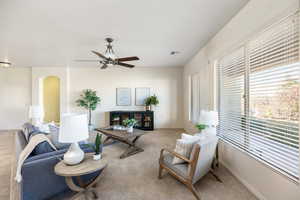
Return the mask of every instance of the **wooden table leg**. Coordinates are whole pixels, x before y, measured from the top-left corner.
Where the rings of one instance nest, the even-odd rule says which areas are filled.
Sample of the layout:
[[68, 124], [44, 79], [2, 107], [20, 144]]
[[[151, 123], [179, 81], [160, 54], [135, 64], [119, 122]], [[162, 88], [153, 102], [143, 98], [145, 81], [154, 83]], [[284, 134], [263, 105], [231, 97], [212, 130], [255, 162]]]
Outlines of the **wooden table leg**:
[[76, 185], [74, 182], [72, 177], [66, 177], [66, 183], [71, 190], [77, 192], [71, 199], [73, 200], [77, 198], [82, 195], [84, 195], [85, 199], [88, 200], [89, 198], [89, 194], [91, 194], [93, 195], [93, 199], [97, 199], [98, 197], [98, 195], [94, 187], [99, 181], [102, 176], [104, 168], [98, 176], [93, 179], [88, 183], [84, 185], [80, 178], [81, 177], [77, 177], [78, 181], [80, 185], [81, 186]]
[[104, 139], [103, 144], [107, 144], [107, 142], [112, 138], [107, 136], [105, 140]]
[[139, 136], [135, 137], [131, 142], [130, 140], [124, 141], [123, 142], [129, 145], [129, 146], [123, 154], [121, 154], [120, 159], [123, 159], [133, 155], [144, 151], [142, 148], [136, 146], [136, 143], [139, 138]]

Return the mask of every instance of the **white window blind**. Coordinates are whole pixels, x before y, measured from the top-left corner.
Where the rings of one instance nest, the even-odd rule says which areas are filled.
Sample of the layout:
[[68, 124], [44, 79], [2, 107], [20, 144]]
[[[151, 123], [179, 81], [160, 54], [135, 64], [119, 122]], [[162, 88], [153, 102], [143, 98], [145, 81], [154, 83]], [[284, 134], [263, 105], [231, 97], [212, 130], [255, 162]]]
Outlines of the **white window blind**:
[[245, 66], [245, 61], [244, 48], [240, 48], [231, 54], [222, 59], [219, 63], [219, 80], [220, 84], [219, 89], [219, 103], [220, 123], [219, 128], [223, 138], [229, 141], [235, 145], [242, 147], [244, 146], [245, 126], [243, 122], [244, 110], [244, 102], [243, 98], [244, 92]]
[[219, 133], [220, 137], [232, 144], [241, 148], [256, 158], [270, 166], [294, 179], [299, 180], [299, 86], [300, 74], [299, 51], [299, 17], [298, 13], [286, 18], [262, 33], [245, 45], [246, 51], [242, 48], [227, 56], [219, 61], [219, 98], [220, 122]]

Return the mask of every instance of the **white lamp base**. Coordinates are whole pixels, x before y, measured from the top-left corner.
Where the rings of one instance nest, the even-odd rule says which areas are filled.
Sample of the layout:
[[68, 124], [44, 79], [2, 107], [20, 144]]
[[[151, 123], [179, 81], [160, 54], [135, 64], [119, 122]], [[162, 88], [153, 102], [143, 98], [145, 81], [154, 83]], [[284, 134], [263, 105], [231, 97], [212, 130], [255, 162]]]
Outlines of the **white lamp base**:
[[84, 157], [84, 153], [81, 149], [78, 143], [72, 143], [69, 148], [67, 152], [64, 155], [63, 160], [65, 164], [70, 165], [74, 165], [78, 164], [82, 161]]
[[216, 128], [214, 127], [207, 127], [209, 128], [205, 128], [204, 131], [203, 129], [201, 133], [206, 137], [212, 136], [216, 136], [217, 132], [216, 133]]

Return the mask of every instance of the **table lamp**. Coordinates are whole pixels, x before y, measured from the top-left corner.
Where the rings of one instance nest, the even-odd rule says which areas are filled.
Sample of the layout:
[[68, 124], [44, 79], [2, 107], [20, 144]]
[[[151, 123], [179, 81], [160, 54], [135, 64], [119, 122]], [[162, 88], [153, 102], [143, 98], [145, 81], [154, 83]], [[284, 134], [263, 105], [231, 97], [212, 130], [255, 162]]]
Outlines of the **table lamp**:
[[78, 143], [80, 141], [82, 141], [88, 139], [89, 135], [88, 126], [87, 114], [64, 114], [61, 118], [59, 134], [59, 142], [64, 143], [71, 143], [71, 144], [68, 150], [64, 155], [63, 160], [64, 158], [64, 163], [68, 165], [74, 165], [78, 164], [82, 161], [84, 157], [84, 153], [81, 149]]
[[43, 106], [37, 105], [31, 105], [29, 108], [29, 117], [31, 120], [32, 124], [39, 127], [43, 122], [44, 115], [44, 111], [42, 107]]
[[210, 134], [216, 135], [216, 126], [218, 125], [219, 121], [218, 112], [214, 111], [208, 111], [202, 110], [200, 113], [199, 120], [199, 124], [207, 125], [205, 126], [207, 127], [203, 130], [203, 134], [206, 136], [212, 135]]

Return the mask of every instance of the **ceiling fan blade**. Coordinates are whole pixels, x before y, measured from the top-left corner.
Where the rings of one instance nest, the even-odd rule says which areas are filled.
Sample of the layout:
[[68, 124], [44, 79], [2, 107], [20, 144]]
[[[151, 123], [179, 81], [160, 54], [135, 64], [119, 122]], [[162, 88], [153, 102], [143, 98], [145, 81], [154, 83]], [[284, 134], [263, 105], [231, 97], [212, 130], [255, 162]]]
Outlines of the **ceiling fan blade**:
[[101, 62], [101, 60], [87, 60], [81, 59], [77, 59], [73, 61], [78, 62]]
[[105, 56], [100, 53], [95, 51], [91, 51], [91, 52], [104, 59], [105, 60], [109, 59], [105, 57]]
[[102, 64], [104, 65], [100, 68], [103, 69], [105, 69], [109, 66], [106, 64]]
[[130, 68], [136, 67], [133, 65], [120, 62], [118, 62], [117, 65], [118, 65]]
[[139, 60], [139, 58], [135, 56], [131, 57], [127, 57], [121, 58], [117, 58], [116, 61], [120, 61], [121, 62], [126, 61], [130, 61]]

